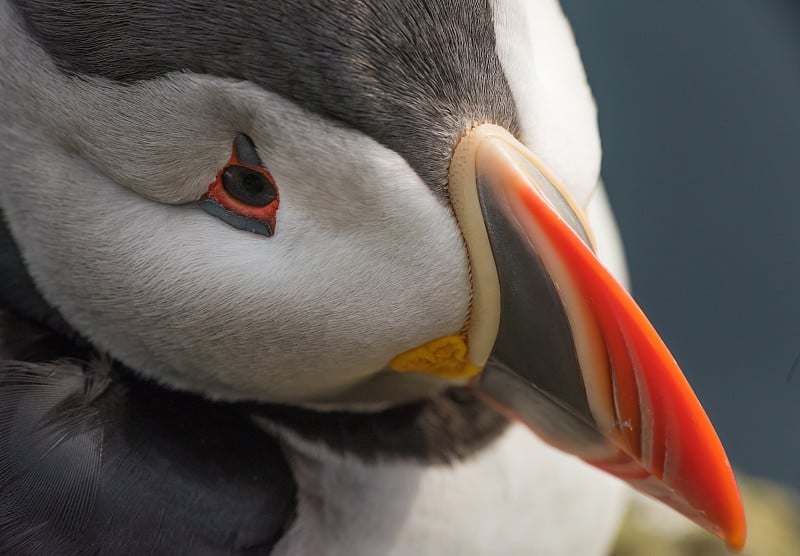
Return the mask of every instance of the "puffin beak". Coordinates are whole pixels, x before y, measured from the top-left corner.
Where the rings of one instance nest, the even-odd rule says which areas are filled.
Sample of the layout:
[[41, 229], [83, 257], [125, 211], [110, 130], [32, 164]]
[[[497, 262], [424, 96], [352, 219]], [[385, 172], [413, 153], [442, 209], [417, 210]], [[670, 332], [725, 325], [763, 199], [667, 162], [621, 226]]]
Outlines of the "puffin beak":
[[[546, 441], [622, 479], [640, 491], [661, 500], [725, 540], [731, 549], [741, 550], [746, 534], [744, 511], [729, 462], [714, 429], [666, 346], [631, 297], [594, 256], [592, 236], [580, 209], [531, 152], [499, 126], [485, 124], [473, 129], [460, 142], [451, 161], [449, 191], [470, 259], [473, 298], [469, 320], [459, 336], [447, 337], [398, 356], [391, 364], [399, 370], [419, 370], [452, 377], [472, 375], [471, 383], [480, 397], [508, 417], [523, 422]], [[433, 360], [447, 360], [447, 365], [430, 365]]]

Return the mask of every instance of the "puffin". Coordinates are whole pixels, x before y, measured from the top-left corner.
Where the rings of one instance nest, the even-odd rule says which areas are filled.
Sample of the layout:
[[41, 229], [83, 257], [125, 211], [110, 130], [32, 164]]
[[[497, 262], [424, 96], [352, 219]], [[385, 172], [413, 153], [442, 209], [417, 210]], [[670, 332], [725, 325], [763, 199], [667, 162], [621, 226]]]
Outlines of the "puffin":
[[557, 0], [186, 0], [122, 2], [118, 0], [0, 0], [0, 276], [0, 553], [11, 555], [410, 555], [606, 555], [634, 489], [663, 501], [740, 550], [745, 540], [745, 521], [736, 483], [719, 439], [669, 351], [628, 293], [623, 250], [600, 176], [601, 151], [594, 103], [570, 28]]

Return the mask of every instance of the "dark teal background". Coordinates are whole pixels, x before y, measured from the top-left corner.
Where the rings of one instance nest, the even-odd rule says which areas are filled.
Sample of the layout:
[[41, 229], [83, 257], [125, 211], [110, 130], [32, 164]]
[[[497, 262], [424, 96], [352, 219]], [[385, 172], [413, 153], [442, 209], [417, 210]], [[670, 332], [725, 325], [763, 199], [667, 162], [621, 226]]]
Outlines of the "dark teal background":
[[572, 22], [597, 102], [604, 149], [603, 172], [625, 241], [637, 299], [668, 343], [714, 422], [735, 467], [754, 474], [772, 477], [800, 487], [800, 369], [790, 378], [790, 369], [800, 353], [800, 54], [800, 2], [791, 0], [690, 0], [662, 2], [651, 0], [566, 0], [561, 3]]

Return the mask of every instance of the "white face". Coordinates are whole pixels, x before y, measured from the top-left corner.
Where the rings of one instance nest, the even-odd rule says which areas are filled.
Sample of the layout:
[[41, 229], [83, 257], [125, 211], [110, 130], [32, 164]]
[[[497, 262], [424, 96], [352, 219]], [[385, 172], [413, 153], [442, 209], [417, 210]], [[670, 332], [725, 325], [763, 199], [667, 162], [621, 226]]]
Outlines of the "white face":
[[[3, 86], [5, 120], [16, 124], [0, 126], [0, 165], [5, 173], [0, 202], [39, 290], [77, 330], [125, 364], [169, 384], [218, 398], [313, 404], [332, 399], [389, 402], [420, 396], [444, 386], [439, 380], [419, 375], [400, 375], [384, 370], [392, 356], [437, 337], [457, 333], [467, 318], [470, 296], [468, 260], [459, 229], [445, 200], [436, 197], [402, 158], [363, 134], [328, 121], [250, 83], [185, 73], [125, 86], [97, 79], [76, 79], [57, 72], [45, 54], [18, 30], [6, 5], [0, 4], [1, 72], [14, 78]], [[500, 4], [494, 10], [538, 10], [539, 19], [528, 14], [531, 26], [521, 27], [518, 19], [497, 17], [498, 51], [520, 111], [525, 137], [586, 204], [598, 177], [599, 150], [592, 103], [572, 38], [555, 1]], [[275, 235], [269, 238], [235, 229], [194, 205], [229, 158], [234, 135], [246, 132], [275, 179], [280, 196]], [[541, 53], [533, 71], [520, 69], [521, 48]]]

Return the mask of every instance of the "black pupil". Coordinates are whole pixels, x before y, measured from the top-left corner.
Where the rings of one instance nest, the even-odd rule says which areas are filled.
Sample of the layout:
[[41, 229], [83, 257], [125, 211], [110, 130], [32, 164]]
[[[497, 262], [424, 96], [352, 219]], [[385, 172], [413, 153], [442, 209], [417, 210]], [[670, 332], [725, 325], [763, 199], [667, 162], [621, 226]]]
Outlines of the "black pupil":
[[226, 168], [222, 175], [222, 184], [226, 191], [235, 199], [249, 206], [262, 207], [267, 205], [276, 199], [276, 191], [273, 185], [267, 177], [258, 171], [238, 165], [231, 165]]

